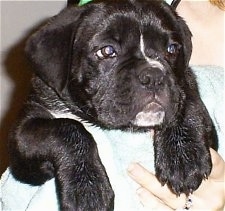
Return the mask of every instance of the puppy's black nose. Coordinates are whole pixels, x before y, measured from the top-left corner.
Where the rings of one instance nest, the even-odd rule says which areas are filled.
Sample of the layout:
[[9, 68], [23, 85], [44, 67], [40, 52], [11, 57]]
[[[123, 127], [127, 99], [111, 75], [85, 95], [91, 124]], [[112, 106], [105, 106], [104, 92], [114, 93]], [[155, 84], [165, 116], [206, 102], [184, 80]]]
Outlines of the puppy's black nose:
[[139, 75], [138, 78], [141, 84], [147, 87], [154, 87], [163, 85], [164, 78], [164, 74], [163, 74], [162, 70], [161, 70], [158, 68], [146, 68], [142, 70]]

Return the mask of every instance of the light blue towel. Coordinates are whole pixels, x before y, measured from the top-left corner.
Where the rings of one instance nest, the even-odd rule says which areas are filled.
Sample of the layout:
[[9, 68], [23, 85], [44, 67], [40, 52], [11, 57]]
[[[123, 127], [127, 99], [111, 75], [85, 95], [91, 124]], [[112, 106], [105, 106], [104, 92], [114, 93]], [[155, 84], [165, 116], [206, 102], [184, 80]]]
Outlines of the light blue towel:
[[219, 140], [219, 149], [218, 151], [223, 157], [225, 159], [225, 125], [224, 121], [225, 113], [225, 105], [224, 76], [224, 69], [220, 67], [210, 66], [194, 66], [193, 69], [197, 77], [197, 79], [201, 96], [202, 99], [207, 108], [214, 123], [216, 128]]
[[[105, 132], [94, 127], [87, 126], [87, 128], [90, 132], [95, 134], [94, 136], [97, 141], [97, 143], [101, 159], [106, 167], [111, 183], [116, 195], [115, 202], [115, 211], [122, 211], [127, 210], [131, 211], [144, 210], [136, 195], [136, 190], [138, 186], [129, 178], [128, 178], [126, 170], [129, 163], [134, 161], [141, 163], [150, 170], [154, 172], [153, 163], [153, 151], [151, 135], [147, 133], [141, 134], [124, 133], [120, 131], [113, 131]], [[0, 201], [1, 200], [0, 210], [13, 210], [29, 211], [34, 210], [58, 211], [58, 205], [55, 190], [54, 179], [47, 182], [44, 185], [36, 187], [21, 183], [15, 180], [10, 173], [9, 168], [2, 176], [1, 181]], [[219, 152], [225, 159], [224, 150], [224, 97], [224, 71], [221, 67], [205, 66], [198, 66], [193, 68], [196, 74], [200, 89], [201, 96], [208, 109], [211, 116], [215, 124], [218, 134], [220, 143]]]

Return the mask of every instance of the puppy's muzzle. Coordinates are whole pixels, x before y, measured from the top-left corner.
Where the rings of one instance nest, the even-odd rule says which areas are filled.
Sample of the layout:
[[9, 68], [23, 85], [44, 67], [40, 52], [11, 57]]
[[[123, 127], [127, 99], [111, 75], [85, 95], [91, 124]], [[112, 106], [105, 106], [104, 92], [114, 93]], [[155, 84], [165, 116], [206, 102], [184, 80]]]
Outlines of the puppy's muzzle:
[[140, 84], [147, 94], [148, 92], [150, 97], [149, 96], [150, 101], [144, 106], [140, 112], [136, 114], [134, 122], [135, 125], [145, 127], [158, 125], [162, 123], [165, 117], [165, 111], [164, 109], [158, 100], [160, 91], [164, 89], [166, 85], [166, 82], [165, 75], [164, 71], [157, 67], [145, 67], [140, 71], [138, 76], [138, 80]]
[[158, 68], [152, 67], [153, 68], [147, 67], [149, 68], [145, 68], [141, 71], [140, 72], [138, 76], [139, 81], [141, 85], [147, 87], [145, 88], [150, 88], [157, 89], [159, 87], [163, 86], [164, 82], [165, 75], [164, 75], [162, 70]]
[[150, 102], [152, 103], [147, 104], [142, 111], [137, 114], [135, 118], [134, 125], [140, 126], [143, 127], [155, 126], [160, 124], [162, 123], [165, 116], [165, 112], [161, 105], [155, 102]]

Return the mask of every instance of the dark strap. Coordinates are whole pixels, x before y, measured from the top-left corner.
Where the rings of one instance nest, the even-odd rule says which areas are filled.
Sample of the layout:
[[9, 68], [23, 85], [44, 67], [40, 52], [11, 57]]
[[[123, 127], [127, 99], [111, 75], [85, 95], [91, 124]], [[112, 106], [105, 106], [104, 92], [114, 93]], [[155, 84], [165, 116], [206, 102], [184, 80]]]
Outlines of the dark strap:
[[171, 4], [172, 7], [176, 9], [181, 0], [173, 0]]
[[79, 2], [79, 0], [67, 0], [67, 4], [70, 5], [77, 5]]

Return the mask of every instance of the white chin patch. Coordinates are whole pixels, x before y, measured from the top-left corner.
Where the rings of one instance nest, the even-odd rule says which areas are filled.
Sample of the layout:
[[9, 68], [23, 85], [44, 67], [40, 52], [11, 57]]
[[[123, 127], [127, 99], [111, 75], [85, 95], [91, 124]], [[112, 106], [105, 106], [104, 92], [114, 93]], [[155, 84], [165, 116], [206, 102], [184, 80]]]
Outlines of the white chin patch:
[[134, 125], [142, 127], [146, 127], [159, 125], [163, 122], [165, 115], [164, 109], [158, 104], [153, 102], [149, 104], [142, 110], [144, 111], [139, 112], [136, 116], [134, 121]]

